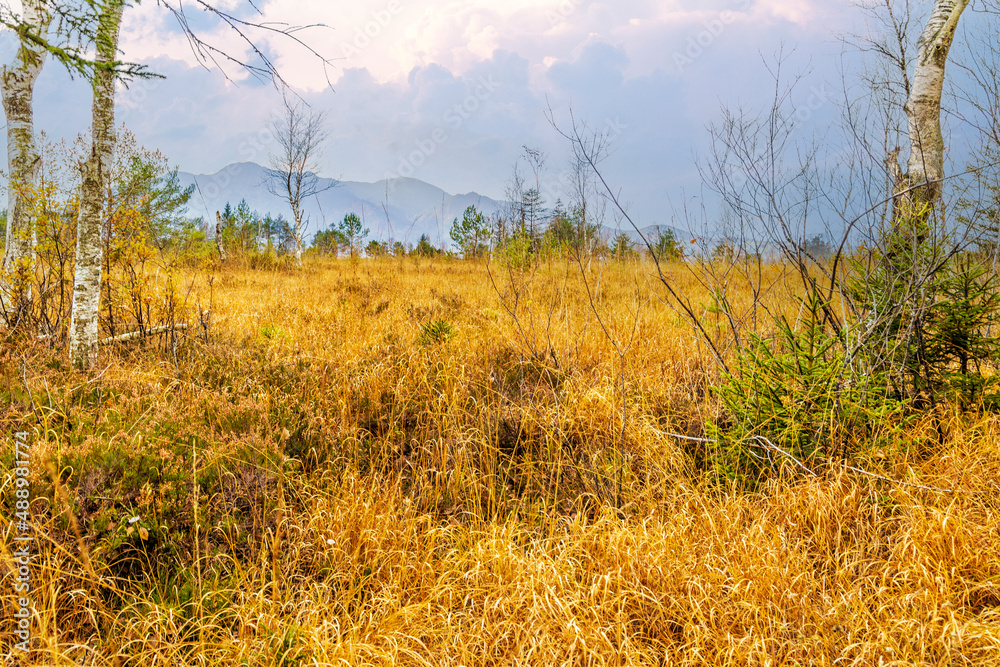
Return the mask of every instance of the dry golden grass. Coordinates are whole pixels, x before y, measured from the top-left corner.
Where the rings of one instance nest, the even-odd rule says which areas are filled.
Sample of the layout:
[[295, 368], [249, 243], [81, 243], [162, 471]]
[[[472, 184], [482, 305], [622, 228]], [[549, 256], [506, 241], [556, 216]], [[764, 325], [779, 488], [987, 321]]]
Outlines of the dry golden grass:
[[[66, 369], [55, 352], [24, 344], [2, 358], [5, 430], [33, 432], [36, 554], [33, 566], [34, 650], [27, 658], [13, 649], [11, 611], [0, 618], [0, 653], [7, 664], [68, 665], [911, 665], [1000, 664], [1000, 418], [990, 415], [942, 415], [912, 427], [898, 443], [874, 450], [861, 464], [896, 480], [957, 491], [943, 493], [830, 469], [816, 480], [786, 475], [750, 493], [708, 485], [694, 467], [695, 452], [668, 432], [700, 435], [717, 410], [708, 388], [717, 377], [711, 356], [667, 302], [646, 264], [556, 264], [513, 276], [493, 265], [494, 288], [483, 264], [403, 260], [317, 263], [301, 271], [224, 270], [212, 280], [192, 274], [198, 301], [213, 311], [210, 331], [193, 328], [176, 354], [131, 343], [103, 352], [102, 368], [88, 377]], [[683, 268], [670, 273], [724, 342], [726, 324], [715, 319], [708, 296]], [[767, 307], [795, 317], [794, 282], [772, 266]], [[2, 609], [14, 610], [10, 548], [13, 523], [4, 521]], [[728, 298], [749, 309], [749, 295], [735, 286]], [[8, 464], [1, 482], [6, 502], [14, 481]], [[148, 540], [127, 524], [136, 515]]]

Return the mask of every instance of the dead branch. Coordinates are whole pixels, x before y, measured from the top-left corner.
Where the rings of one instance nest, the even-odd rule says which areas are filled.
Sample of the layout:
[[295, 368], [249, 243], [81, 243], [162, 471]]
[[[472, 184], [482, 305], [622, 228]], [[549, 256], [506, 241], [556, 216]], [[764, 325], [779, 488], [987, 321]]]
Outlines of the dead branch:
[[103, 345], [115, 342], [122, 342], [159, 334], [167, 333], [173, 330], [186, 330], [189, 326], [183, 323], [182, 324], [161, 326], [150, 329], [135, 331], [107, 338], [101, 340], [99, 344]]

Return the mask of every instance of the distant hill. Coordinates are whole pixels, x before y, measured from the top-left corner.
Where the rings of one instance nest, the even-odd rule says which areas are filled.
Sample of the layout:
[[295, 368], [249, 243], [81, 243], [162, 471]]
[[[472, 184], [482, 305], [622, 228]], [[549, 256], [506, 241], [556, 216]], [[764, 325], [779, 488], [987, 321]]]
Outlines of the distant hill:
[[[352, 212], [358, 214], [371, 231], [371, 238], [382, 240], [392, 239], [413, 243], [424, 233], [436, 244], [450, 241], [449, 232], [453, 218], [460, 218], [467, 207], [473, 205], [489, 215], [500, 209], [502, 203], [475, 193], [452, 195], [435, 186], [414, 178], [398, 178], [369, 183], [319, 178], [321, 193], [306, 200], [305, 209], [309, 222], [307, 235], [326, 228]], [[268, 169], [254, 163], [234, 163], [211, 175], [198, 175], [182, 172], [178, 176], [183, 186], [196, 185], [196, 190], [189, 204], [188, 215], [209, 221], [229, 203], [235, 206], [244, 199], [251, 209], [263, 214], [281, 215], [290, 220], [292, 212], [286, 201], [268, 190]]]
[[[362, 217], [371, 234], [370, 238], [381, 240], [393, 239], [414, 244], [425, 233], [435, 245], [443, 243], [450, 245], [449, 231], [453, 220], [461, 217], [468, 206], [473, 205], [489, 216], [504, 208], [504, 203], [475, 193], [452, 195], [435, 186], [414, 178], [395, 178], [370, 183], [319, 178], [321, 193], [305, 201], [305, 209], [309, 221], [307, 236], [325, 228], [352, 212]], [[214, 221], [215, 211], [221, 211], [228, 202], [234, 206], [244, 199], [251, 209], [261, 214], [281, 215], [290, 220], [291, 212], [286, 200], [268, 191], [268, 169], [254, 163], [234, 163], [211, 175], [197, 175], [185, 172], [179, 174], [180, 184], [197, 186], [188, 208], [190, 217], [202, 217], [210, 223]], [[652, 242], [662, 231], [672, 228], [678, 241], [687, 242], [692, 238], [689, 233], [663, 225], [652, 225], [642, 229], [642, 233]], [[620, 232], [626, 232], [637, 246], [641, 244], [640, 236], [626, 223], [619, 229], [601, 227], [601, 238], [608, 243]]]

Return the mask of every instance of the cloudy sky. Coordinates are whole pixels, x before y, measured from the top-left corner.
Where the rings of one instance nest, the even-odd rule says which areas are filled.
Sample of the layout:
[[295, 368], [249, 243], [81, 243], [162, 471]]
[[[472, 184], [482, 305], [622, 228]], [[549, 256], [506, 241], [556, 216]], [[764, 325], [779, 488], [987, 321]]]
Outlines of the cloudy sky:
[[[707, 147], [706, 124], [719, 117], [721, 105], [757, 108], [766, 104], [774, 86], [766, 67], [780, 49], [791, 54], [785, 72], [803, 76], [792, 102], [802, 109], [801, 133], [822, 132], [829, 126], [843, 48], [838, 35], [856, 28], [859, 18], [847, 0], [480, 0], [451, 1], [405, 0], [258, 0], [263, 16], [252, 16], [247, 0], [218, 0], [238, 16], [278, 24], [317, 25], [294, 34], [329, 60], [328, 65], [288, 37], [255, 31], [251, 35], [300, 97], [328, 115], [330, 135], [320, 170], [324, 176], [370, 181], [396, 175], [414, 176], [456, 193], [475, 191], [498, 199], [523, 146], [540, 149], [548, 156], [543, 177], [552, 204], [568, 162], [568, 146], [545, 118], [548, 105], [564, 125], [571, 108], [577, 119], [613, 136], [613, 153], [606, 163], [607, 175], [644, 223], [669, 222], [671, 206], [698, 193], [700, 183], [694, 163]], [[277, 89], [228, 64], [223, 71], [202, 67], [173, 18], [160, 4], [149, 0], [127, 10], [121, 45], [124, 59], [145, 63], [166, 79], [137, 82], [119, 94], [118, 116], [145, 146], [162, 150], [181, 170], [210, 174], [235, 161], [265, 162], [270, 146], [266, 120], [281, 104]], [[53, 136], [72, 136], [89, 125], [89, 87], [49, 66], [37, 89], [39, 125]], [[194, 14], [192, 24], [207, 44], [238, 59], [253, 59], [244, 42], [226, 26]]]

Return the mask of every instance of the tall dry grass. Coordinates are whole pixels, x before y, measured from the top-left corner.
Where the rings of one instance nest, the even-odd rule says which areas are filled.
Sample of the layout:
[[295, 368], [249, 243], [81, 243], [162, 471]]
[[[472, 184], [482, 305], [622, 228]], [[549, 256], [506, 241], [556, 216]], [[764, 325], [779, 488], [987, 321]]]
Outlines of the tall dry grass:
[[[60, 352], [13, 340], [1, 360], [5, 431], [31, 430], [36, 554], [33, 564], [34, 650], [26, 657], [12, 647], [12, 611], [0, 618], [0, 652], [8, 665], [511, 665], [515, 664], [936, 665], [1000, 663], [1000, 419], [993, 415], [940, 413], [867, 452], [856, 464], [898, 483], [832, 468], [815, 480], [787, 473], [750, 492], [709, 483], [697, 468], [701, 447], [670, 435], [700, 436], [719, 411], [709, 388], [718, 378], [712, 356], [658, 289], [648, 264], [553, 263], [522, 274], [476, 263], [388, 259], [316, 263], [301, 271], [224, 270], [212, 278], [192, 273], [193, 293], [212, 318], [191, 327], [175, 355], [152, 340], [104, 349], [101, 368], [86, 376], [66, 368]], [[727, 326], [691, 274], [676, 266], [671, 275], [725, 349]], [[795, 319], [794, 280], [770, 266], [766, 307]], [[4, 520], [2, 607], [15, 609], [10, 550], [13, 522]], [[13, 453], [4, 451], [3, 510], [9, 519]], [[749, 293], [734, 284], [728, 297], [738, 307], [751, 308]]]

